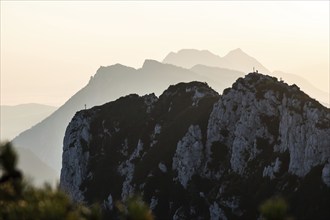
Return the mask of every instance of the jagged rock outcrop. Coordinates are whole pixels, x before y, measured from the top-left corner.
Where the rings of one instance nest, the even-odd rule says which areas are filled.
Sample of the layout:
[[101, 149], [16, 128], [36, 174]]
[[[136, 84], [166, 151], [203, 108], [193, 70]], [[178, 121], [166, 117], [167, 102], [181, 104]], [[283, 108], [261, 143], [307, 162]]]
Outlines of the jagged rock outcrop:
[[[279, 81], [275, 78], [254, 74], [249, 74], [244, 80], [240, 79], [233, 85], [233, 89], [227, 90], [221, 98], [215, 105], [209, 119], [207, 149], [209, 153], [213, 143], [218, 142], [230, 146], [231, 156], [230, 162], [232, 170], [239, 174], [244, 175], [248, 162], [256, 158], [262, 152], [264, 148], [270, 148], [271, 151], [280, 153], [289, 152], [290, 158], [288, 172], [303, 177], [315, 166], [325, 164], [330, 156], [330, 138], [329, 133], [330, 113], [318, 103], [310, 98], [302, 92], [295, 85], [289, 86]], [[281, 163], [277, 160], [277, 164]]]
[[109, 217], [114, 217], [113, 201], [125, 199], [132, 193], [141, 193], [158, 219], [255, 219], [259, 217], [258, 208], [261, 202], [274, 195], [283, 195], [290, 204], [290, 213], [298, 219], [330, 219], [329, 207], [330, 201], [330, 110], [309, 97], [294, 85], [290, 86], [272, 77], [254, 73], [250, 73], [244, 78], [239, 79], [220, 96], [204, 83], [195, 82], [178, 84], [167, 89], [159, 98], [152, 94], [146, 96], [130, 95], [109, 103], [76, 113], [66, 131], [63, 152], [63, 165], [61, 175], [61, 186], [76, 201], [89, 203], [99, 201], [104, 207]]

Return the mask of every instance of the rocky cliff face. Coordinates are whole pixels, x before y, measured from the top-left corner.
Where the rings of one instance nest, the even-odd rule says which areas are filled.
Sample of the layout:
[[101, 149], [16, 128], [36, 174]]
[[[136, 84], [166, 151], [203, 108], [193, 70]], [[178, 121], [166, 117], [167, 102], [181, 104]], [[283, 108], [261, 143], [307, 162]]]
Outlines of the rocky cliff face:
[[113, 201], [125, 199], [132, 193], [141, 193], [159, 219], [255, 219], [259, 217], [258, 207], [262, 201], [274, 195], [282, 195], [289, 201], [291, 213], [298, 219], [330, 219], [330, 187], [330, 111], [306, 95], [295, 85], [290, 86], [271, 77], [250, 72], [245, 78], [238, 79], [221, 97], [204, 83], [195, 82], [178, 84], [170, 87], [158, 98], [153, 94], [141, 97], [137, 95], [130, 95], [104, 105], [78, 112], [67, 127], [64, 143], [61, 179], [61, 186], [76, 201], [89, 203], [97, 201], [103, 204], [105, 210], [111, 217], [113, 208]]

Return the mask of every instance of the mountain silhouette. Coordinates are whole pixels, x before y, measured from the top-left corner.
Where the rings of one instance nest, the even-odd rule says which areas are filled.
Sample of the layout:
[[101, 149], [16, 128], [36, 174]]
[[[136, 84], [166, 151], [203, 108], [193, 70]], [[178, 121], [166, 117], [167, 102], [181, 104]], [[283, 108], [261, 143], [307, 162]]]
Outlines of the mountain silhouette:
[[198, 64], [202, 64], [202, 65], [218, 67], [236, 70], [246, 73], [251, 71], [253, 67], [263, 73], [268, 74], [271, 72], [254, 58], [250, 56], [244, 52], [239, 48], [236, 49], [231, 51], [223, 57], [214, 54], [206, 50], [185, 49], [181, 50], [176, 53], [172, 52], [170, 53], [164, 58], [163, 63], [167, 63], [188, 68], [190, 68]]
[[[200, 81], [209, 83], [215, 90], [221, 93], [224, 89], [228, 87], [240, 76], [245, 74], [227, 69], [225, 69], [196, 66], [190, 70], [169, 64], [165, 64], [152, 60], [146, 60], [141, 68], [136, 69], [119, 64], [105, 67], [100, 67], [85, 87], [80, 90], [74, 95], [63, 105], [51, 115], [30, 129], [23, 132], [13, 140], [14, 145], [19, 147], [28, 149], [35, 154], [44, 162], [54, 169], [59, 175], [61, 167], [61, 159], [64, 135], [66, 127], [76, 112], [85, 108], [90, 108], [96, 105], [101, 105], [125, 95], [133, 93], [142, 95], [154, 92], [156, 95], [160, 95], [169, 85], [175, 84], [181, 82]], [[37, 169], [34, 175], [38, 178]], [[209, 72], [208, 76], [203, 72]], [[221, 74], [225, 76], [221, 79]]]
[[254, 69], [262, 73], [274, 76], [280, 79], [291, 84], [295, 84], [302, 88], [307, 94], [316, 99], [320, 101], [324, 105], [330, 107], [330, 101], [329, 92], [325, 92], [313, 85], [301, 76], [294, 74], [285, 73], [281, 71], [276, 71], [272, 72], [265, 67], [256, 59], [247, 54], [239, 48], [231, 51], [223, 57], [214, 54], [206, 50], [184, 49], [180, 50], [177, 53], [171, 52], [164, 58], [163, 63], [167, 63], [187, 68], [191, 68], [197, 65], [201, 65], [215, 67], [224, 68], [241, 71], [245, 73], [249, 72]]

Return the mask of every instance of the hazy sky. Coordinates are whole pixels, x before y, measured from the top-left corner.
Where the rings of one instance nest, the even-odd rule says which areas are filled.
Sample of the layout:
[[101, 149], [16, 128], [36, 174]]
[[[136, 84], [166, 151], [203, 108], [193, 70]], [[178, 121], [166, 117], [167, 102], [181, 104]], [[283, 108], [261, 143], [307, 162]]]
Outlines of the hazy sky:
[[116, 1], [81, 1], [33, 1], [1, 1], [1, 103], [10, 105], [34, 102], [59, 106], [87, 83], [91, 75], [94, 75], [99, 66], [105, 66], [120, 63], [138, 68], [142, 66], [144, 59], [149, 58], [161, 61], [171, 51], [177, 51], [184, 48], [206, 49], [218, 55], [223, 56], [232, 49], [239, 48], [255, 58], [272, 71], [277, 70], [298, 74], [306, 78], [319, 88], [329, 92], [329, 1], [292, 1], [288, 2], [282, 1], [267, 2], [255, 1], [230, 2], [220, 1], [203, 2], [189, 1], [178, 2], [170, 1], [166, 2]]

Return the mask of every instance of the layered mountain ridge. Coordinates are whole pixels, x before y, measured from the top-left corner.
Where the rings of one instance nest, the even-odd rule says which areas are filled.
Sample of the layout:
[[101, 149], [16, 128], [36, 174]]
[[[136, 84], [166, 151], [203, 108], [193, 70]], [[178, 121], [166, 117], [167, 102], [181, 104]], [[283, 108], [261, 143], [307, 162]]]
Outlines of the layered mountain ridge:
[[[61, 160], [63, 140], [66, 127], [76, 112], [85, 108], [90, 108], [96, 105], [100, 105], [115, 100], [120, 97], [132, 93], [142, 95], [153, 92], [159, 95], [171, 84], [175, 84], [180, 82], [199, 81], [207, 82], [219, 91], [228, 87], [240, 76], [244, 75], [243, 73], [231, 70], [219, 69], [217, 74], [204, 76], [196, 72], [169, 64], [165, 64], [152, 60], [146, 60], [141, 69], [136, 69], [119, 64], [99, 68], [94, 76], [90, 80], [87, 85], [74, 95], [62, 106], [51, 115], [30, 129], [23, 132], [13, 140], [14, 145], [23, 148], [29, 149], [45, 162], [59, 173], [61, 168]], [[223, 75], [224, 79], [218, 76]]]
[[298, 219], [330, 219], [328, 207], [330, 203], [330, 110], [305, 94], [295, 85], [290, 86], [275, 78], [255, 73], [251, 73], [243, 78], [239, 78], [231, 87], [225, 90], [221, 96], [206, 84], [198, 82], [182, 83], [170, 87], [158, 97], [153, 94], [143, 96], [129, 95], [109, 103], [76, 113], [66, 130], [63, 149], [63, 164], [61, 174], [61, 187], [76, 201], [90, 203], [97, 201], [102, 203], [108, 217], [114, 217], [115, 213], [113, 201], [125, 199], [132, 193], [141, 193], [158, 219], [255, 219], [259, 217], [258, 207], [263, 200], [275, 195], [283, 195], [290, 203], [290, 213]]
[[[14, 146], [27, 149], [37, 156], [45, 163], [57, 172], [58, 177], [61, 169], [61, 160], [63, 141], [66, 127], [76, 112], [80, 110], [109, 102], [115, 100], [120, 97], [132, 93], [142, 95], [154, 92], [158, 97], [169, 85], [181, 82], [199, 81], [206, 82], [216, 91], [220, 94], [226, 88], [230, 87], [236, 79], [245, 75], [246, 70], [250, 70], [254, 67], [260, 71], [263, 69], [262, 65], [255, 59], [239, 49], [230, 52], [218, 62], [220, 57], [209, 52], [210, 51], [186, 50], [181, 59], [191, 61], [189, 69], [183, 68], [179, 61], [173, 60], [168, 60], [170, 64], [161, 63], [153, 60], [146, 60], [141, 68], [137, 69], [118, 64], [110, 66], [100, 67], [95, 74], [90, 79], [88, 84], [71, 97], [67, 102], [58, 109], [51, 115], [30, 129], [26, 130], [16, 137], [13, 141]], [[318, 90], [307, 82], [299, 79], [296, 75], [289, 75], [284, 73], [280, 73], [278, 78], [281, 77], [288, 83], [296, 83], [306, 92], [323, 103], [328, 103], [329, 95], [323, 92]], [[37, 170], [32, 174], [36, 180], [43, 182]], [[189, 59], [191, 53], [195, 54], [196, 59]], [[170, 53], [176, 57], [176, 53]], [[268, 74], [268, 69], [264, 71]], [[214, 61], [213, 65], [210, 61]], [[240, 71], [244, 69], [244, 73]]]

